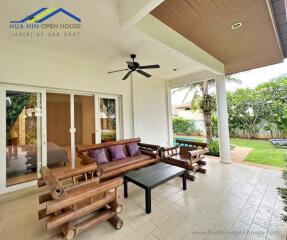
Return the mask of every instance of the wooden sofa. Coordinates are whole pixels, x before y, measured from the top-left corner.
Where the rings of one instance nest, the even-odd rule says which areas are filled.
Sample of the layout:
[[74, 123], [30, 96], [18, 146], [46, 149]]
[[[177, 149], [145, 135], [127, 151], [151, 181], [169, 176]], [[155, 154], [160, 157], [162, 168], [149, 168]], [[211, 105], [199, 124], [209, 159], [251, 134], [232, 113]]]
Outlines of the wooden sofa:
[[204, 154], [209, 152], [207, 143], [197, 142], [186, 140], [177, 139], [176, 141], [177, 145], [169, 147], [162, 147], [160, 151], [161, 159], [163, 162], [186, 169], [188, 172], [187, 179], [194, 181], [196, 172], [206, 173], [206, 169], [203, 167], [207, 164], [204, 160]]
[[[81, 164], [85, 166], [86, 165], [92, 164], [97, 166], [97, 176], [103, 180], [115, 177], [120, 175], [128, 171], [136, 169], [159, 162], [160, 160], [159, 154], [160, 146], [156, 145], [141, 143], [141, 138], [135, 138], [131, 139], [108, 142], [100, 144], [93, 145], [89, 147], [82, 149], [76, 149], [78, 158], [81, 158]], [[98, 149], [100, 148], [104, 148], [107, 158], [109, 162], [103, 164], [97, 165], [95, 161], [95, 159], [88, 156], [88, 151], [92, 149]], [[125, 159], [116, 161], [111, 161], [111, 156], [108, 149], [109, 146], [114, 146], [117, 145], [122, 145], [124, 153], [127, 157]], [[126, 145], [129, 143], [137, 143], [141, 152], [141, 154], [137, 156], [130, 157]]]
[[58, 229], [60, 231], [57, 239], [72, 239], [79, 234], [92, 227], [105, 221], [109, 221], [116, 229], [120, 229], [124, 222], [117, 216], [122, 210], [122, 206], [119, 202], [118, 186], [119, 188], [123, 182], [122, 178], [115, 178], [100, 184], [98, 178], [95, 173], [97, 169], [97, 165], [90, 165], [80, 168], [66, 171], [59, 174], [55, 174], [47, 167], [41, 167], [41, 176], [43, 177], [38, 180], [38, 187], [47, 186], [47, 192], [39, 196], [39, 204], [45, 204], [45, 208], [38, 211], [39, 219], [47, 218], [46, 225], [48, 230]]

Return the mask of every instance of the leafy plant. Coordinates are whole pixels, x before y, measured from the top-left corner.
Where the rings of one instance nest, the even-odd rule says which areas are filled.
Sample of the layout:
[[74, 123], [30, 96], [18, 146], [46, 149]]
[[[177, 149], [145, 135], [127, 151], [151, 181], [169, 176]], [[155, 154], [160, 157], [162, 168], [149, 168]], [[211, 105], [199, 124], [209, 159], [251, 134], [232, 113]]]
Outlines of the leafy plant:
[[212, 156], [216, 156], [218, 157], [220, 156], [219, 149], [219, 143], [218, 141], [213, 139], [214, 140], [211, 140], [208, 146], [209, 150], [209, 154]]
[[172, 119], [173, 131], [176, 134], [192, 134], [196, 132], [196, 130], [194, 122], [191, 120], [185, 119], [181, 117], [175, 117]]
[[282, 199], [285, 206], [283, 207], [284, 213], [282, 215], [282, 220], [287, 223], [287, 155], [285, 159], [286, 163], [286, 167], [282, 174], [282, 177], [284, 181], [284, 185], [282, 187], [278, 188], [278, 192], [281, 196]]
[[218, 137], [218, 118], [216, 113], [214, 112], [211, 117], [212, 130], [213, 136]]
[[29, 95], [18, 95], [14, 96], [10, 96], [7, 98], [6, 115], [6, 130], [9, 131], [13, 125], [14, 125], [24, 108], [27, 104], [29, 100]]

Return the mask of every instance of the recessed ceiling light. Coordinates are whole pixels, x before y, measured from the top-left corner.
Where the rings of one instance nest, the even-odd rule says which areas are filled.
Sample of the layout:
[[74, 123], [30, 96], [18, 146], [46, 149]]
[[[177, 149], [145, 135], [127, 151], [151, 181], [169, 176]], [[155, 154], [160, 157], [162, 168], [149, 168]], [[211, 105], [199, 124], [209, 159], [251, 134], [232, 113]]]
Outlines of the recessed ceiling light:
[[240, 22], [236, 22], [238, 23], [234, 23], [231, 27], [232, 31], [233, 30], [240, 28], [242, 25], [242, 23]]

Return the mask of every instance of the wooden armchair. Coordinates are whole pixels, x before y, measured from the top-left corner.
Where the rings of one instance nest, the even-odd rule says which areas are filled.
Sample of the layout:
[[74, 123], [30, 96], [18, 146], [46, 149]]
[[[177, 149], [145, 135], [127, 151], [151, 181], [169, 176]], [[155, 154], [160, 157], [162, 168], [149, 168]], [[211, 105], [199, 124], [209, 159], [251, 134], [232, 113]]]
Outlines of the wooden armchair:
[[46, 203], [46, 207], [38, 212], [39, 219], [48, 218], [46, 224], [48, 230], [59, 228], [60, 232], [59, 236], [61, 239], [71, 239], [89, 228], [108, 220], [116, 229], [120, 229], [124, 222], [117, 216], [122, 210], [122, 206], [119, 202], [118, 187], [122, 185], [123, 181], [121, 178], [116, 178], [99, 184], [99, 180], [96, 176], [97, 167], [94, 165], [88, 165], [78, 169], [70, 170], [58, 175], [52, 173], [48, 167], [42, 167], [41, 171], [42, 179], [38, 179], [38, 186], [41, 187], [47, 185], [48, 192], [39, 196], [39, 204]]
[[188, 171], [187, 179], [194, 181], [196, 172], [206, 173], [206, 169], [202, 167], [206, 166], [206, 161], [204, 161], [204, 154], [208, 152], [208, 145], [205, 143], [189, 141], [190, 140], [179, 140], [179, 139], [175, 141], [178, 145], [170, 147], [165, 147], [161, 148], [161, 157], [162, 161], [167, 163], [173, 165], [184, 168]]

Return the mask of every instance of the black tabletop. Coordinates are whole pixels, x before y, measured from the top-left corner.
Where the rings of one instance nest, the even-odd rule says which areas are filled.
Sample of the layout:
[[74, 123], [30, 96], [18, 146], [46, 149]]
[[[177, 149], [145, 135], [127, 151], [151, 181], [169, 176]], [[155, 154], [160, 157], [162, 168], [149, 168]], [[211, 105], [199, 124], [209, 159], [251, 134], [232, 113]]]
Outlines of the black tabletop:
[[159, 163], [146, 167], [144, 167], [138, 170], [134, 170], [129, 172], [124, 175], [124, 177], [133, 182], [135, 182], [144, 187], [153, 188], [177, 176], [184, 174], [186, 170], [182, 168], [163, 163]]

